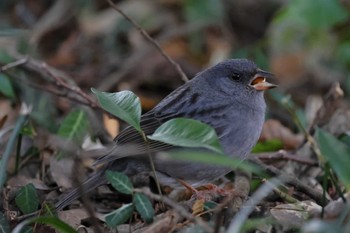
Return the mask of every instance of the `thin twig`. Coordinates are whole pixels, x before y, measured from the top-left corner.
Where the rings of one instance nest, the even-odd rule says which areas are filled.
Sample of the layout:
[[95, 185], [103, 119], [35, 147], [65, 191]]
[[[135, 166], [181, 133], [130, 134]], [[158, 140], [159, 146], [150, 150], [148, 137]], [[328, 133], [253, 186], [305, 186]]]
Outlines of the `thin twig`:
[[98, 108], [102, 109], [96, 101], [90, 96], [79, 88], [75, 83], [71, 77], [67, 75], [63, 72], [56, 69], [48, 65], [44, 62], [31, 58], [27, 56], [23, 57], [22, 55], [16, 54], [12, 54], [13, 57], [17, 58], [17, 60], [11, 63], [6, 64], [0, 68], [2, 72], [8, 72], [12, 68], [19, 66], [23, 66], [24, 68], [28, 69], [37, 73], [48, 82], [52, 82], [59, 87], [64, 87], [60, 89], [67, 90], [70, 95], [62, 93], [63, 90], [55, 90], [52, 88], [45, 87], [43, 88], [39, 85], [32, 83], [28, 83], [38, 89], [42, 89], [45, 91], [50, 92], [57, 95], [62, 96], [89, 106], [92, 108]]
[[7, 64], [1, 67], [0, 68], [0, 72], [3, 72], [7, 70], [23, 64], [27, 62], [28, 61], [28, 57], [23, 57], [25, 58], [22, 58], [13, 62]]
[[[89, 106], [92, 108], [97, 108], [103, 110], [99, 105], [97, 106], [92, 106], [86, 99], [78, 98], [77, 99], [77, 95], [68, 95], [72, 92], [70, 92], [59, 90], [50, 86], [45, 86], [39, 85], [35, 83], [28, 82], [28, 85], [36, 89], [38, 89], [45, 92], [50, 93], [56, 96], [66, 98], [81, 104]], [[75, 92], [74, 94], [76, 94]]]
[[112, 0], [107, 0], [108, 2], [111, 6], [114, 9], [119, 13], [137, 29], [150, 43], [154, 45], [166, 60], [171, 64], [172, 64], [177, 71], [181, 77], [183, 81], [187, 82], [188, 81], [188, 77], [186, 75], [183, 71], [179, 64], [176, 63], [171, 57], [166, 54], [159, 44], [159, 43], [154, 40], [142, 27], [131, 18], [122, 11], [117, 5], [112, 2]]
[[316, 201], [316, 203], [320, 204], [321, 206], [324, 201], [326, 205], [328, 201], [329, 200], [323, 200], [323, 198], [322, 193], [321, 193], [315, 189], [302, 183], [301, 181], [294, 177], [281, 171], [278, 169], [272, 166], [267, 165], [260, 161], [259, 159], [255, 158], [250, 158], [251, 161], [260, 166], [266, 171], [275, 175], [283, 177], [286, 182], [284, 183], [288, 183], [294, 186], [298, 190], [304, 193], [309, 196]]
[[78, 86], [74, 85], [71, 85], [66, 82], [59, 76], [55, 75], [51, 69], [49, 69], [46, 63], [42, 63], [41, 65], [43, 70], [52, 78], [53, 78], [57, 85], [60, 86], [64, 87], [64, 88], [73, 92], [76, 93], [83, 98], [94, 108], [95, 108], [98, 106], [99, 106], [96, 101], [87, 94], [81, 90]]
[[[141, 134], [145, 143], [146, 143], [147, 154], [148, 156], [151, 169], [156, 183], [158, 194], [159, 192], [160, 196], [161, 198], [163, 195], [160, 185], [160, 184], [156, 170], [155, 166], [150, 150], [150, 145], [147, 137], [144, 131], [142, 130], [141, 129]], [[164, 210], [165, 207], [163, 201], [161, 201], [161, 206]]]
[[[149, 43], [136, 51], [135, 51], [123, 61], [123, 65], [116, 71], [109, 74], [98, 84], [96, 89], [103, 91], [108, 91], [111, 87], [115, 86], [125, 80], [128, 74], [134, 70], [142, 61], [146, 59], [149, 55], [156, 47]], [[211, 26], [211, 24], [207, 22], [192, 22], [192, 23], [177, 27], [178, 28], [173, 28], [166, 31], [157, 37], [157, 41], [161, 44], [170, 40], [174, 38], [179, 37], [186, 35], [190, 33], [195, 33], [204, 28]]]
[[287, 160], [311, 166], [318, 166], [318, 162], [317, 161], [305, 158], [302, 157], [294, 154], [291, 154], [284, 150], [280, 150], [276, 152], [266, 153], [260, 153], [254, 154], [261, 160]]

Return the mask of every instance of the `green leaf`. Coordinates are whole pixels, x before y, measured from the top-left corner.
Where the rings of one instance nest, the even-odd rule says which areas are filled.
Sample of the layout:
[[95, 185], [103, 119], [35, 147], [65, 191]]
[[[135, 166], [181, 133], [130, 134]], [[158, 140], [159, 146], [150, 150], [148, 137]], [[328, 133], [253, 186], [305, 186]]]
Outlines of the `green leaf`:
[[220, 1], [214, 0], [200, 0], [202, 1], [194, 0], [185, 0], [184, 3], [185, 16], [189, 22], [199, 21], [210, 22], [219, 22], [222, 15], [222, 5]]
[[340, 136], [339, 139], [339, 140], [345, 144], [345, 145], [350, 146], [350, 135], [348, 134], [344, 134]]
[[123, 91], [114, 93], [100, 92], [93, 88], [92, 87], [92, 91], [96, 96], [101, 106], [104, 109], [115, 116], [123, 120], [133, 126], [137, 131], [141, 132], [140, 122], [141, 114], [141, 106], [139, 98], [131, 91]]
[[327, 29], [337, 24], [346, 21], [349, 15], [345, 7], [340, 4], [339, 1], [333, 0], [315, 0], [311, 1], [299, 0], [295, 0], [290, 2], [287, 6], [286, 10], [279, 20], [285, 20], [297, 23], [301, 26], [308, 27], [315, 29]]
[[0, 48], [0, 62], [5, 64], [10, 63], [14, 61], [16, 60], [8, 54], [8, 51], [3, 48]]
[[37, 134], [34, 127], [33, 128], [33, 124], [29, 123], [26, 124], [26, 125], [22, 127], [21, 131], [21, 135], [22, 134], [24, 135], [32, 138], [37, 135]]
[[76, 110], [71, 112], [70, 112], [68, 116], [66, 116], [66, 117], [62, 123], [58, 131], [58, 135], [68, 140], [72, 140], [78, 144], [79, 145], [81, 145], [83, 141], [85, 135], [86, 135], [88, 127], [88, 122], [87, 115], [84, 111], [80, 110]]
[[[336, 57], [337, 61], [341, 62], [345, 66], [350, 66], [350, 41], [345, 41], [340, 43], [339, 43], [336, 50]], [[349, 79], [349, 77], [346, 78]]]
[[132, 194], [133, 192], [133, 186], [130, 180], [125, 174], [118, 172], [106, 171], [106, 173], [107, 179], [116, 190], [122, 193], [127, 194]]
[[16, 204], [19, 208], [24, 214], [28, 214], [33, 212], [37, 210], [39, 204], [39, 200], [34, 186], [33, 184], [28, 184], [20, 189], [15, 199]]
[[281, 140], [277, 139], [270, 139], [272, 140], [267, 140], [263, 142], [260, 142], [256, 144], [252, 151], [252, 153], [266, 152], [277, 151], [283, 148], [283, 144]]
[[143, 220], [144, 220], [148, 223], [151, 223], [153, 220], [154, 214], [154, 210], [151, 202], [148, 197], [141, 193], [135, 193], [134, 197], [133, 198], [133, 202], [135, 205], [135, 207], [138, 212]]
[[217, 165], [222, 166], [229, 167], [233, 169], [237, 169], [238, 168], [245, 171], [264, 176], [263, 172], [260, 167], [238, 158], [233, 158], [226, 155], [207, 152], [199, 151], [184, 150], [180, 151], [159, 152], [159, 156], [167, 157], [171, 159], [178, 160], [196, 162], [212, 165]]
[[218, 204], [216, 202], [210, 201], [206, 201], [204, 204], [204, 210], [207, 211], [213, 210], [218, 207]]
[[38, 223], [47, 225], [52, 227], [56, 229], [58, 232], [63, 233], [77, 233], [71, 226], [64, 222], [59, 219], [60, 218], [49, 216], [51, 217], [44, 216], [42, 217], [38, 217], [26, 220], [17, 225], [13, 230], [12, 233], [22, 233], [22, 231], [26, 225], [34, 223]]
[[19, 36], [24, 34], [29, 31], [26, 30], [17, 28], [16, 28], [4, 28], [0, 30], [0, 37], [19, 37]]
[[350, 187], [350, 171], [349, 167], [350, 161], [350, 147], [349, 147], [340, 141], [332, 135], [320, 129], [316, 129], [316, 138], [321, 152], [324, 157], [330, 164], [332, 168], [346, 187], [348, 191]]
[[44, 202], [42, 205], [41, 209], [41, 213], [46, 216], [52, 216], [52, 217], [56, 216], [56, 211], [54, 206], [53, 203]]
[[32, 227], [26, 226], [24, 227], [23, 227], [20, 233], [33, 233], [33, 231]]
[[2, 212], [0, 212], [0, 233], [10, 233], [10, 228], [8, 222], [6, 218]]
[[13, 88], [11, 83], [7, 75], [0, 73], [0, 93], [1, 93], [7, 97], [12, 98], [16, 97], [15, 96]]
[[196, 120], [191, 119], [179, 118], [169, 120], [156, 129], [156, 131], [151, 135], [146, 137], [150, 138], [149, 139], [166, 143], [177, 146], [197, 148], [206, 148], [219, 153], [223, 153], [219, 140], [216, 133], [214, 129], [208, 125]]
[[108, 226], [111, 227], [115, 227], [126, 222], [132, 215], [132, 214], [134, 207], [132, 203], [124, 205], [123, 206], [116, 210], [106, 215], [105, 216], [105, 220]]

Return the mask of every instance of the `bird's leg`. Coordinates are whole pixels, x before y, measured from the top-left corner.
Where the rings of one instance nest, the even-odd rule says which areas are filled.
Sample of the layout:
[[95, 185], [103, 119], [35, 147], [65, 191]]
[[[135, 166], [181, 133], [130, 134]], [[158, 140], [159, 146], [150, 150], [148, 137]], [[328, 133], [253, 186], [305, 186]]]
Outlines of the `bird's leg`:
[[189, 191], [193, 194], [197, 193], [199, 191], [193, 187], [189, 184], [183, 180], [179, 179], [175, 179]]

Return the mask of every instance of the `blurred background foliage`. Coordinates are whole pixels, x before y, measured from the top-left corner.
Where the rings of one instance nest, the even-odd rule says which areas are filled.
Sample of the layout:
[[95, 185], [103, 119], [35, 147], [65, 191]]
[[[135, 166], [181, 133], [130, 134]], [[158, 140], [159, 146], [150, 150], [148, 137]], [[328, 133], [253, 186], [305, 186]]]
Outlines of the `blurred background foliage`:
[[[181, 65], [187, 75], [191, 77], [204, 68], [227, 58], [245, 57], [255, 61], [262, 67], [275, 73], [282, 92], [288, 92], [300, 106], [304, 106], [308, 95], [315, 94], [323, 95], [333, 81], [340, 81], [347, 93], [350, 89], [349, 73], [350, 61], [349, 2], [335, 0], [295, 1], [277, 0], [258, 1], [228, 0], [185, 0], [181, 1], [165, 0], [144, 1], [134, 0], [130, 1], [118, 1], [120, 7], [162, 45], [163, 49]], [[80, 87], [85, 88], [95, 87], [103, 91], [114, 91], [122, 89], [130, 89], [141, 97], [144, 110], [150, 109], [165, 95], [182, 83], [177, 73], [141, 35], [133, 26], [110, 7], [105, 0], [73, 1], [64, 0], [50, 1], [45, 0], [29, 1], [2, 1], [0, 5], [0, 60], [3, 65], [9, 62], [9, 53], [18, 52], [43, 61], [69, 74]], [[17, 80], [22, 79], [26, 82], [36, 82], [34, 78], [28, 79], [27, 74], [18, 72], [15, 79], [6, 77], [6, 73], [0, 76], [0, 90], [3, 95], [14, 98], [14, 90], [20, 90], [21, 98], [33, 103], [37, 101], [27, 86]], [[41, 106], [52, 105], [41, 98]]]
[[[333, 122], [325, 128], [333, 135], [343, 137], [343, 141], [349, 145], [349, 117], [348, 102], [350, 87], [350, 0], [344, 0], [149, 0], [120, 0], [115, 2], [128, 16], [132, 18], [160, 44], [163, 50], [179, 64], [190, 78], [203, 69], [227, 58], [248, 58], [254, 61], [262, 68], [270, 71], [276, 75], [274, 82], [279, 83], [279, 88], [267, 93], [268, 107], [267, 119], [271, 119], [264, 127], [262, 138], [265, 142], [256, 147], [254, 153], [282, 149], [296, 149], [303, 140], [303, 133], [313, 124], [317, 110], [333, 83], [338, 82], [345, 93], [345, 100], [333, 106], [339, 110], [338, 117], [327, 116], [317, 120], [321, 123]], [[77, 86], [90, 95], [91, 86], [100, 91], [113, 92], [128, 89], [140, 97], [144, 113], [154, 107], [159, 101], [183, 82], [177, 71], [140, 33], [132, 24], [110, 7], [106, 0], [1, 0], [0, 5], [0, 67], [22, 58], [36, 59], [37, 68], [25, 65], [0, 71], [0, 138], [5, 134], [2, 119], [7, 118], [6, 125], [13, 125], [21, 102], [30, 103], [33, 108], [27, 128], [30, 135], [22, 140], [23, 154], [31, 148], [37, 147], [36, 152], [47, 148], [48, 134], [68, 135], [73, 127], [63, 127], [65, 122], [70, 122], [69, 126], [75, 126], [83, 122], [83, 126], [88, 128], [93, 138], [100, 137], [102, 142], [107, 141], [118, 133], [120, 124], [99, 115], [95, 118], [89, 110], [82, 111], [79, 102], [69, 100], [69, 91], [56, 84], [57, 80], [50, 79], [43, 63], [55, 68], [55, 72], [72, 86]], [[101, 121], [109, 133], [109, 139], [101, 135]], [[320, 134], [324, 143], [333, 140], [332, 136]], [[87, 132], [79, 128], [79, 142], [83, 140], [82, 135]], [[269, 136], [269, 129], [277, 129], [277, 135]], [[343, 164], [336, 163], [340, 170], [346, 171]], [[281, 135], [288, 135], [288, 139], [283, 139]], [[0, 151], [5, 146], [0, 143]], [[339, 157], [344, 154], [336, 152]], [[83, 117], [77, 121], [77, 116]]]

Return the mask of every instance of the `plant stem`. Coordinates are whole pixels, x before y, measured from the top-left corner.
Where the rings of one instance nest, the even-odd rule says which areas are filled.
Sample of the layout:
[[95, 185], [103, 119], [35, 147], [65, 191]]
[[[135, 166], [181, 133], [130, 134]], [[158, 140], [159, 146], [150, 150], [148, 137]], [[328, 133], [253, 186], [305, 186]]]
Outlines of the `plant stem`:
[[22, 127], [27, 119], [28, 116], [31, 111], [31, 107], [26, 105], [24, 102], [21, 107], [20, 114], [19, 118], [18, 118], [14, 129], [11, 135], [2, 157], [0, 167], [0, 191], [1, 191], [6, 180], [7, 164], [14, 146], [15, 146], [16, 139], [19, 134]]
[[15, 169], [15, 174], [17, 174], [19, 169], [20, 152], [21, 148], [22, 140], [22, 134], [19, 134], [18, 137], [16, 152], [16, 156]]
[[[158, 177], [156, 171], [153, 159], [150, 152], [149, 147], [149, 142], [143, 130], [141, 130], [141, 134], [146, 144], [147, 155], [148, 155], [151, 168], [152, 171], [156, 182], [157, 190], [161, 196], [163, 196], [162, 193]], [[164, 207], [164, 204], [163, 205]]]

